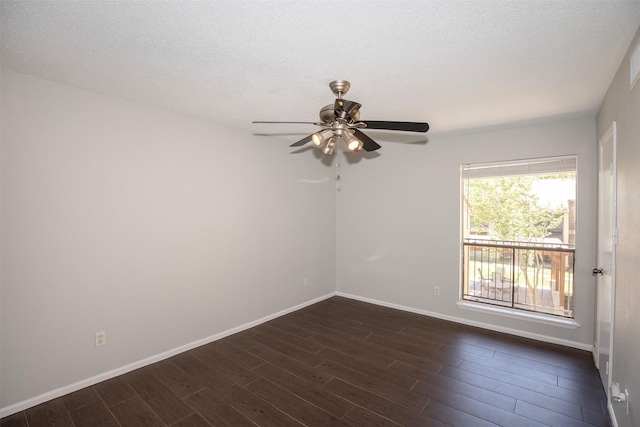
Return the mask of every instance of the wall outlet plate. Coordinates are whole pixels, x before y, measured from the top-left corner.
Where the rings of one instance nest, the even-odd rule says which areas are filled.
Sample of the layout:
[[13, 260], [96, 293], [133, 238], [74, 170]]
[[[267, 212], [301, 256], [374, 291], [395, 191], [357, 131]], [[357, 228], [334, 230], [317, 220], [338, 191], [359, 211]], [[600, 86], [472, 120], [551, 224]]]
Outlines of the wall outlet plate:
[[95, 345], [96, 347], [105, 345], [106, 343], [106, 331], [100, 331], [102, 332], [97, 332], [95, 335]]

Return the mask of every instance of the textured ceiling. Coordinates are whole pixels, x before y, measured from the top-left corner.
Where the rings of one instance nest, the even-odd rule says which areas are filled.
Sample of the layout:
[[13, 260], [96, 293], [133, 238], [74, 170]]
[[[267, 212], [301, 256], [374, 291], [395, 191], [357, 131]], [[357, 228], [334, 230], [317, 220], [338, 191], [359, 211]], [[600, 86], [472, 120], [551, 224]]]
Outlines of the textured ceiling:
[[362, 103], [362, 119], [429, 121], [432, 133], [595, 114], [640, 22], [640, 1], [553, 0], [393, 1], [258, 1], [1, 1], [2, 67], [79, 87], [206, 118], [256, 133], [271, 133], [293, 141], [314, 129], [305, 125], [254, 125], [251, 120], [316, 121], [321, 107], [334, 101], [328, 83], [335, 79], [347, 79], [353, 84], [346, 98]]

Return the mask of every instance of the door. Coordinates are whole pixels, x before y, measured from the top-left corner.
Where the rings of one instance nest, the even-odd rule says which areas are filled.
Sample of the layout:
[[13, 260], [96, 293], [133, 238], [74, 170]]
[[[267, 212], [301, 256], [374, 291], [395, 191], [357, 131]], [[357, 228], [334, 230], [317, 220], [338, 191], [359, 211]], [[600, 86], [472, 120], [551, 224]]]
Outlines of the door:
[[614, 121], [599, 143], [599, 176], [598, 199], [598, 235], [597, 266], [593, 273], [597, 276], [596, 362], [602, 382], [608, 395], [611, 373], [611, 364], [613, 344], [613, 322], [615, 299], [615, 246], [617, 242], [616, 215], [616, 123]]

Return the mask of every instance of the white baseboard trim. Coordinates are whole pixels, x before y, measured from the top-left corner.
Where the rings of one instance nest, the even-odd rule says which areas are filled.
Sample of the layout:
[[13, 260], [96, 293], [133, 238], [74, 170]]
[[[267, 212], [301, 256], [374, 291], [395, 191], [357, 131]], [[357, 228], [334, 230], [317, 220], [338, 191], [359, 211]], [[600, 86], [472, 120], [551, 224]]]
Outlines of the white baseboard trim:
[[382, 306], [437, 318], [467, 325], [523, 337], [579, 349], [589, 351], [593, 350], [591, 345], [540, 334], [532, 333], [511, 328], [494, 325], [490, 324], [447, 315], [392, 303], [340, 292], [336, 292], [336, 295], [347, 298]]
[[103, 373], [42, 394], [0, 409], [0, 419], [56, 398], [60, 397], [137, 369], [163, 360], [173, 356], [209, 343], [219, 340], [228, 336], [251, 328], [266, 322], [314, 304], [329, 298], [335, 296], [335, 291], [327, 294], [264, 317], [204, 338], [161, 353]]

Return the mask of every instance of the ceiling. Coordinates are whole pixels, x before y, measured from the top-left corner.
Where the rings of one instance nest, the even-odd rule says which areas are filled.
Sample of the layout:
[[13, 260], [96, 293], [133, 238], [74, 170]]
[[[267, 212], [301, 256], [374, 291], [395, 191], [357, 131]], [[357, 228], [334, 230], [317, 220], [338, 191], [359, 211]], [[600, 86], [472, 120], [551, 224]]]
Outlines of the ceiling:
[[433, 133], [456, 131], [595, 115], [640, 23], [640, 1], [553, 0], [391, 1], [378, 0], [268, 1], [259, 0], [213, 1], [1, 1], [1, 62], [5, 68], [90, 90], [210, 119], [258, 134], [267, 133], [293, 141], [315, 130], [312, 125], [255, 125], [252, 120], [316, 121], [321, 107], [335, 100], [327, 84], [334, 79], [348, 79], [352, 86], [346, 98], [362, 103], [362, 120], [428, 121]]

